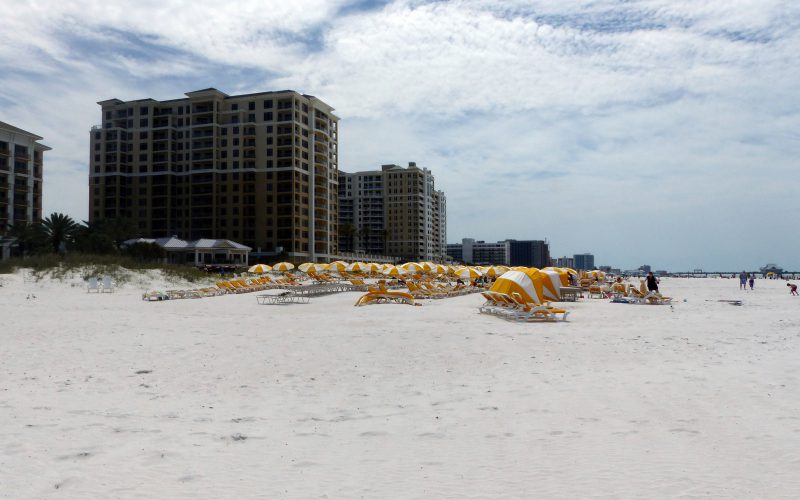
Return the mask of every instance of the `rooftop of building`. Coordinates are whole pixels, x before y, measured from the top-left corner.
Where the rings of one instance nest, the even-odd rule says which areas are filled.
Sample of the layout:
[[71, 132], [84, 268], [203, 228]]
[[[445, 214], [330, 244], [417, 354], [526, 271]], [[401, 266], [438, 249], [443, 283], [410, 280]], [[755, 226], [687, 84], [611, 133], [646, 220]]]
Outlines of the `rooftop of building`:
[[[33, 139], [36, 141], [43, 140], [43, 137], [37, 135], [20, 128], [14, 126], [0, 120], [0, 131], [4, 131], [16, 134], [20, 134]], [[52, 149], [45, 145], [36, 143], [40, 149], [47, 151]]]
[[186, 92], [187, 97], [165, 100], [160, 101], [152, 98], [147, 98], [124, 101], [117, 98], [113, 98], [96, 102], [102, 106], [108, 106], [132, 103], [152, 102], [165, 103], [179, 102], [198, 97], [217, 97], [223, 99], [234, 99], [259, 96], [286, 94], [295, 94], [317, 102], [329, 112], [333, 112], [334, 108], [313, 95], [303, 94], [293, 90], [289, 89], [274, 91], [268, 91], [235, 95], [230, 95], [210, 86], [209, 88]]

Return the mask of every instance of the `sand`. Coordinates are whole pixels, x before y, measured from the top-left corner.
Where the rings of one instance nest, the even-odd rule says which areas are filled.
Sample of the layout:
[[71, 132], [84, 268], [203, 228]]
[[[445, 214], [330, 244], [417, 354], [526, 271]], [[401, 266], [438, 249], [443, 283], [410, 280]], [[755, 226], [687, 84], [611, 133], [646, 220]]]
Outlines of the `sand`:
[[[567, 306], [572, 312], [565, 324], [515, 324], [478, 313], [479, 294], [426, 302], [423, 307], [381, 305], [353, 308], [357, 292], [312, 299], [310, 305], [258, 306], [254, 294], [149, 303], [140, 300], [143, 285], [126, 285], [113, 294], [87, 294], [80, 280], [27, 282], [21, 273], [0, 278], [0, 498], [351, 498], [798, 497], [800, 486], [800, 297], [790, 297], [784, 282], [757, 280], [755, 292], [738, 291], [738, 281], [722, 279], [664, 279], [661, 289], [679, 299], [674, 306], [635, 306], [588, 299]], [[716, 299], [743, 299], [741, 307], [720, 303]], [[169, 287], [157, 282], [147, 288]]]

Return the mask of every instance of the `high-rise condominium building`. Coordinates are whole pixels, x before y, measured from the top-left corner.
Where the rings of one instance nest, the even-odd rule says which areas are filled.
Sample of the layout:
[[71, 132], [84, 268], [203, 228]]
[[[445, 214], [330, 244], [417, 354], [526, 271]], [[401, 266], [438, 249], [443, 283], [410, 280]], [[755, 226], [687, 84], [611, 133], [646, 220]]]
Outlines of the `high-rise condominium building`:
[[91, 129], [90, 220], [127, 217], [137, 226], [142, 236], [157, 238], [171, 236], [194, 240], [202, 238], [229, 239], [252, 247], [254, 257], [285, 252], [291, 260], [328, 260], [337, 253], [338, 117], [333, 114], [333, 108], [315, 97], [289, 90], [230, 96], [215, 88], [185, 93], [186, 98], [163, 101], [148, 99], [125, 101], [114, 99], [99, 102], [102, 108], [102, 124]]
[[406, 168], [396, 165], [383, 165], [380, 170], [351, 173], [339, 172], [339, 245], [342, 250], [395, 256], [408, 260], [422, 260], [443, 261], [446, 253], [446, 198], [443, 192], [435, 189], [433, 173], [426, 168], [419, 168], [413, 161]]
[[0, 234], [9, 226], [40, 221], [42, 216], [43, 153], [52, 149], [39, 143], [42, 137], [0, 121]]

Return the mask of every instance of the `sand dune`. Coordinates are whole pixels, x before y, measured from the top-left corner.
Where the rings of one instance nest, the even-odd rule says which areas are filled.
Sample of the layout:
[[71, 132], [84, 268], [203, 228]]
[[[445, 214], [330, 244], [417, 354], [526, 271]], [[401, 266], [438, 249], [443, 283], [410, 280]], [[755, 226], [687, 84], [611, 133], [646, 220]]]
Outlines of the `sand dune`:
[[[314, 298], [309, 305], [258, 306], [254, 294], [150, 303], [139, 300], [143, 288], [131, 284], [112, 294], [88, 295], [79, 280], [30, 282], [20, 274], [0, 276], [0, 498], [333, 498], [696, 497], [797, 497], [800, 491], [800, 297], [790, 297], [783, 282], [758, 280], [756, 292], [741, 292], [733, 279], [666, 279], [661, 285], [679, 299], [674, 307], [613, 304], [603, 299], [569, 304], [568, 323], [520, 325], [478, 314], [479, 295], [425, 302], [423, 307], [392, 305], [351, 307], [359, 293]], [[715, 300], [740, 298], [745, 302], [739, 308]]]

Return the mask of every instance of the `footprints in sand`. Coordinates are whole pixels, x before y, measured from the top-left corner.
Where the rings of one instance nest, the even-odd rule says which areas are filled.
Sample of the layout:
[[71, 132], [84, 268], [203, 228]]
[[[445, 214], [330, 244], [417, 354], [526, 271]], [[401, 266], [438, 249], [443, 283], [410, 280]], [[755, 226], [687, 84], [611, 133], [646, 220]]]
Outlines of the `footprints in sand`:
[[82, 451], [74, 454], [65, 455], [57, 457], [57, 460], [61, 461], [72, 460], [81, 460], [89, 458], [94, 455], [90, 452], [86, 451]]

